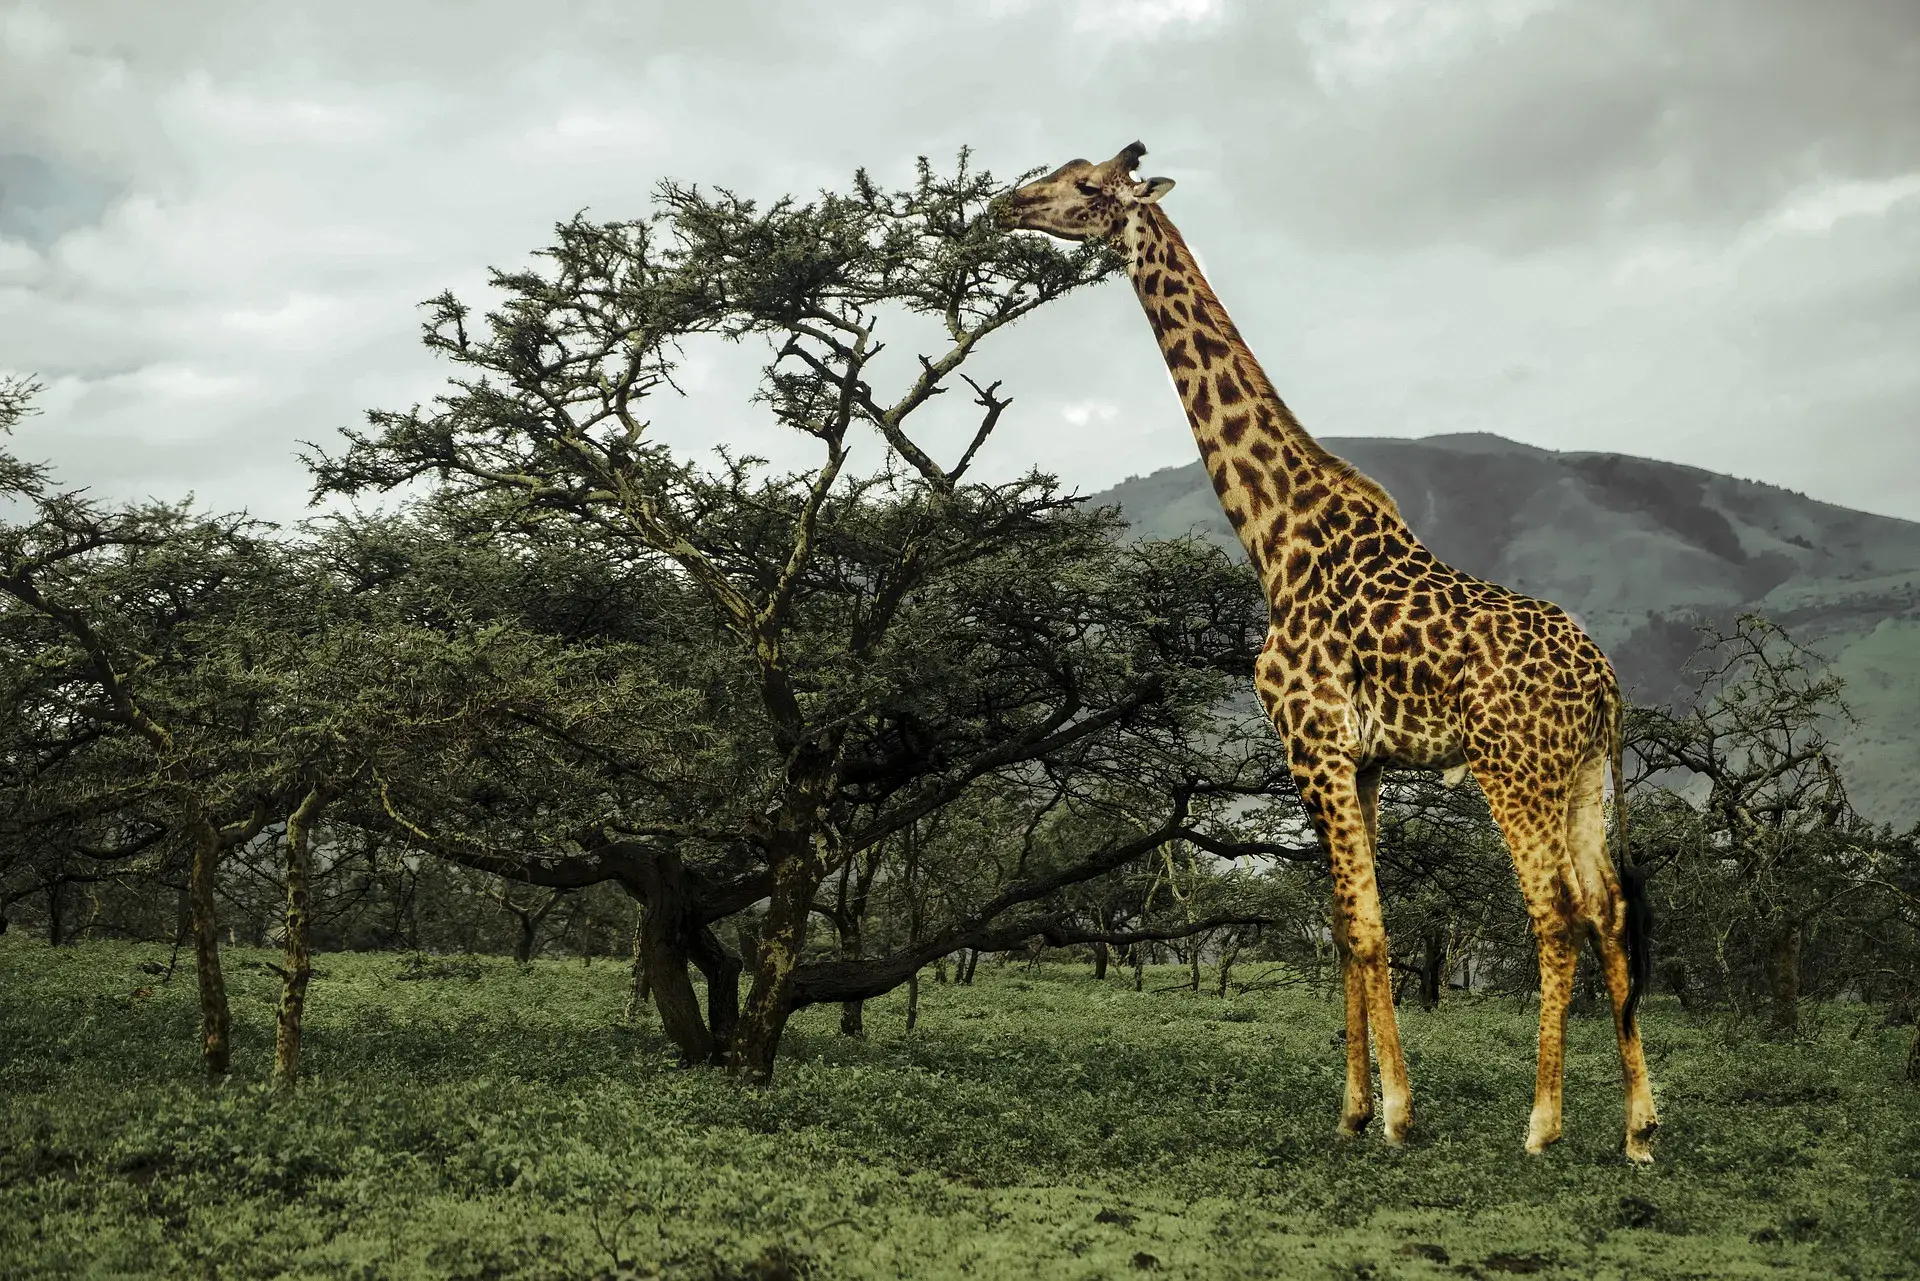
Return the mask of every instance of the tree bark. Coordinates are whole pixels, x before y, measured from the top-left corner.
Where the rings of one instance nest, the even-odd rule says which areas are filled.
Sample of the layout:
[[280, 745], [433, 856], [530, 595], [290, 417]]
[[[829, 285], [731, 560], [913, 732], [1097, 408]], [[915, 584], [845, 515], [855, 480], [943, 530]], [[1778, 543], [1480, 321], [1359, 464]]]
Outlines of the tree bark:
[[1217, 990], [1216, 995], [1223, 1000], [1229, 992], [1231, 970], [1237, 959], [1241, 944], [1236, 940], [1224, 950], [1220, 960]]
[[65, 880], [57, 878], [47, 887], [49, 926], [49, 942], [51, 947], [60, 947], [67, 941], [64, 926], [64, 909], [67, 884]]
[[643, 940], [645, 906], [636, 903], [637, 910], [633, 929], [631, 983], [623, 1021], [630, 1025], [637, 1021], [641, 1010], [650, 997], [650, 991], [646, 963], [646, 953]]
[[719, 1046], [704, 1020], [688, 971], [689, 957], [688, 940], [693, 931], [688, 912], [683, 863], [677, 851], [667, 850], [643, 864], [641, 874], [646, 900], [640, 923], [644, 964], [656, 1009], [660, 1013], [663, 1030], [681, 1051], [683, 1065], [713, 1063]]
[[557, 889], [551, 891], [545, 904], [536, 909], [525, 909], [518, 906], [503, 888], [498, 899], [515, 918], [519, 928], [516, 938], [514, 955], [516, 963], [523, 966], [529, 965], [536, 949], [539, 928], [564, 895], [564, 891]]
[[1446, 955], [1446, 929], [1443, 925], [1429, 923], [1423, 935], [1424, 950], [1420, 972], [1420, 997], [1422, 1008], [1433, 1011], [1440, 1003], [1444, 986]]
[[1771, 1030], [1788, 1037], [1797, 1034], [1797, 1019], [1800, 985], [1801, 928], [1797, 922], [1781, 928], [1772, 941], [1768, 958], [1768, 973], [1772, 1002]]
[[811, 849], [791, 849], [774, 852], [774, 885], [759, 941], [754, 980], [747, 998], [732, 1062], [735, 1073], [758, 1083], [770, 1080], [781, 1034], [791, 1013], [790, 995], [794, 976], [804, 945], [813, 896], [821, 878]]
[[288, 818], [286, 826], [286, 907], [284, 921], [285, 962], [281, 997], [277, 1015], [273, 1082], [278, 1088], [290, 1088], [299, 1081], [305, 995], [311, 978], [309, 941], [310, 853], [311, 832], [328, 798], [322, 785], [315, 784]]
[[738, 1033], [740, 1014], [739, 984], [742, 968], [740, 959], [727, 950], [711, 927], [703, 927], [691, 935], [689, 942], [690, 955], [706, 980], [708, 996], [708, 1025], [715, 1046], [708, 1062], [719, 1066]]
[[[862, 855], [858, 872], [854, 875], [852, 859], [843, 864], [838, 897], [841, 954], [844, 959], [859, 960], [864, 954], [864, 928], [870, 905], [872, 884], [878, 868], [883, 847], [877, 844]], [[864, 1038], [864, 999], [843, 1001], [840, 1028], [841, 1035]]]
[[1096, 942], [1093, 946], [1093, 977], [1097, 982], [1106, 978], [1109, 961], [1109, 946], [1104, 942]]
[[918, 970], [908, 979], [908, 998], [906, 1016], [906, 1030], [911, 1033], [917, 1025], [919, 1006], [920, 979]]
[[228, 1071], [230, 1062], [230, 1015], [219, 951], [215, 899], [215, 876], [223, 845], [218, 828], [203, 816], [195, 815], [189, 825], [193, 846], [189, 890], [202, 1027], [203, 1066], [210, 1077], [219, 1078]]

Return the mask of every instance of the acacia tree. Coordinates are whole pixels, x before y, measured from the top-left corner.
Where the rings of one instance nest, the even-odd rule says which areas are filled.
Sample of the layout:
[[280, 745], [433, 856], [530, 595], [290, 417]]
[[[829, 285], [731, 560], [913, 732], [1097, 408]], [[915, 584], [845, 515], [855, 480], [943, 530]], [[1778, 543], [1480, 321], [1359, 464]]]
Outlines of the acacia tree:
[[[46, 468], [0, 452], [0, 492], [25, 509], [27, 519], [0, 525], [0, 594], [8, 600], [10, 638], [28, 653], [54, 718], [78, 718], [74, 741], [132, 743], [150, 766], [144, 777], [115, 784], [117, 795], [96, 813], [120, 829], [124, 844], [103, 853], [108, 859], [164, 837], [184, 842], [192, 850], [188, 882], [202, 1018], [202, 1055], [208, 1074], [221, 1076], [228, 1068], [230, 1019], [219, 958], [214, 895], [216, 870], [226, 851], [258, 834], [268, 819], [267, 767], [252, 732], [262, 692], [246, 678], [247, 655], [222, 649], [222, 631], [233, 610], [255, 592], [270, 590], [271, 565], [252, 523], [240, 518], [206, 519], [179, 505], [109, 507], [78, 492], [58, 489]], [[0, 390], [0, 429], [10, 429], [29, 409], [34, 385], [13, 380]], [[85, 800], [65, 810], [78, 816], [94, 803]]]
[[[465, 496], [494, 503], [506, 522], [565, 516], [673, 562], [700, 590], [735, 642], [752, 658], [769, 745], [780, 764], [764, 815], [745, 833], [772, 875], [735, 1065], [752, 1076], [770, 1073], [814, 892], [845, 852], [827, 812], [845, 766], [843, 710], [798, 684], [789, 645], [799, 588], [813, 560], [857, 423], [871, 423], [915, 470], [930, 537], [901, 548], [896, 580], [876, 582], [848, 635], [847, 660], [870, 659], [886, 636], [903, 588], [929, 564], [972, 553], [939, 536], [940, 510], [957, 499], [962, 476], [1008, 403], [989, 386], [974, 386], [982, 413], [971, 446], [949, 467], [907, 435], [907, 425], [991, 332], [1108, 270], [1111, 261], [1093, 250], [1067, 256], [1043, 244], [996, 235], [984, 211], [997, 187], [963, 165], [955, 177], [937, 177], [925, 164], [912, 190], [885, 193], [860, 174], [851, 194], [761, 208], [734, 195], [663, 184], [658, 220], [619, 224], [566, 223], [546, 256], [555, 270], [494, 275], [508, 299], [478, 335], [468, 331], [469, 308], [448, 294], [434, 303], [427, 344], [471, 372], [433, 410], [378, 414], [342, 458], [317, 461], [321, 489], [349, 493], [436, 473]], [[811, 471], [772, 477], [742, 459], [711, 475], [675, 460], [649, 436], [643, 402], [670, 385], [680, 344], [698, 333], [770, 339], [761, 397], [776, 420], [818, 441], [822, 461]], [[885, 403], [873, 387], [878, 307], [889, 302], [941, 321], [947, 345]], [[1030, 514], [1054, 503], [1025, 486], [972, 494]], [[754, 520], [717, 522], [709, 517], [722, 497]]]

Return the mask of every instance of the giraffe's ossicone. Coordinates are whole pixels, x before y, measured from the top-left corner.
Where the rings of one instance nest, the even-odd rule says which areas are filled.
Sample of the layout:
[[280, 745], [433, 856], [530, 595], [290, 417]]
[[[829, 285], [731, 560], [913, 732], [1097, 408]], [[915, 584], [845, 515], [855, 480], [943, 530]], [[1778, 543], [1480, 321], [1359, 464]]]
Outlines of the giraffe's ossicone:
[[1541, 977], [1539, 1055], [1526, 1149], [1536, 1153], [1560, 1137], [1565, 1025], [1578, 949], [1588, 939], [1596, 946], [1613, 1007], [1625, 1084], [1627, 1156], [1647, 1163], [1657, 1119], [1634, 1010], [1647, 965], [1641, 878], [1618, 875], [1607, 849], [1603, 796], [1610, 766], [1618, 792], [1622, 701], [1613, 669], [1597, 645], [1560, 608], [1461, 573], [1437, 559], [1414, 537], [1385, 489], [1318, 445], [1282, 402], [1159, 203], [1173, 183], [1133, 176], [1145, 148], [1136, 142], [1102, 164], [1077, 159], [1009, 194], [1002, 223], [1073, 240], [1103, 238], [1119, 250], [1183, 404], [1214, 488], [1269, 597], [1271, 626], [1255, 667], [1257, 692], [1287, 747], [1299, 795], [1328, 852], [1333, 874], [1335, 936], [1345, 979], [1347, 1082], [1340, 1130], [1357, 1135], [1374, 1116], [1368, 1042], [1378, 1051], [1383, 1128], [1389, 1143], [1404, 1142], [1412, 1120], [1411, 1096], [1397, 1029], [1374, 863], [1380, 777], [1383, 767], [1469, 769], [1481, 785], [1509, 846], [1537, 939]]

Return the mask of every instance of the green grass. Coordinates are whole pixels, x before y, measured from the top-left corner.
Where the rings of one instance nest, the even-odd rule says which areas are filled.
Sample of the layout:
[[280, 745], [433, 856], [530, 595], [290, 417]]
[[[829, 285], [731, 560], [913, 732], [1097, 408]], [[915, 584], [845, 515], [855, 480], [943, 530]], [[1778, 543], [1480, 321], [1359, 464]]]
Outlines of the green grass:
[[1567, 1140], [1541, 1160], [1521, 1153], [1533, 1064], [1533, 1013], [1514, 999], [1458, 1000], [1439, 1012], [1402, 1011], [1418, 1106], [1416, 1140], [1403, 1152], [1333, 1138], [1340, 1089], [1337, 1005], [1297, 989], [1221, 1000], [1093, 984], [1082, 967], [992, 972], [971, 989], [927, 984], [919, 1030], [905, 1034], [901, 995], [871, 1005], [865, 1043], [836, 1036], [837, 1010], [808, 1011], [794, 1022], [775, 1085], [747, 1091], [710, 1072], [680, 1072], [655, 1026], [619, 1027], [624, 975], [618, 965], [458, 959], [414, 978], [403, 956], [326, 955], [311, 993], [308, 1084], [286, 1099], [265, 1088], [277, 978], [246, 948], [229, 952], [236, 1023], [235, 1078], [216, 1088], [198, 1080], [192, 975], [163, 984], [138, 967], [165, 949], [101, 944], [59, 949], [0, 939], [0, 1277], [322, 1277], [1053, 1278], [1134, 1277], [1906, 1277], [1920, 1274], [1920, 1093], [1900, 1077], [1906, 1031], [1837, 1007], [1811, 1042], [1785, 1046], [1699, 1028], [1656, 999], [1644, 1019], [1664, 1125], [1653, 1170], [1632, 1170], [1619, 1157], [1620, 1108], [1610, 1028], [1595, 1018], [1573, 1022]]

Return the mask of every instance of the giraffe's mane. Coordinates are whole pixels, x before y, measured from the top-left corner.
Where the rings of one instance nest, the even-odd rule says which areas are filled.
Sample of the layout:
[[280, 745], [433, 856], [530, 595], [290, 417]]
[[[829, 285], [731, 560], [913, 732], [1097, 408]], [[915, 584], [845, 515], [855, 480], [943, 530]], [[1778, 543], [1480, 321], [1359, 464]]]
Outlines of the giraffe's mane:
[[1377, 504], [1385, 514], [1404, 524], [1404, 520], [1394, 500], [1384, 486], [1350, 462], [1327, 451], [1316, 442], [1312, 441], [1319, 463], [1347, 489]]
[[[1236, 331], [1229, 344], [1259, 377], [1267, 396], [1279, 405], [1307, 458], [1320, 469], [1330, 484], [1376, 505], [1388, 516], [1405, 524], [1395, 501], [1383, 486], [1350, 462], [1330, 452], [1307, 431], [1284, 405], [1256, 357]], [[1197, 257], [1173, 222], [1156, 204], [1146, 208], [1147, 219], [1191, 261], [1196, 285], [1207, 292], [1225, 315], [1225, 309], [1201, 268]]]

